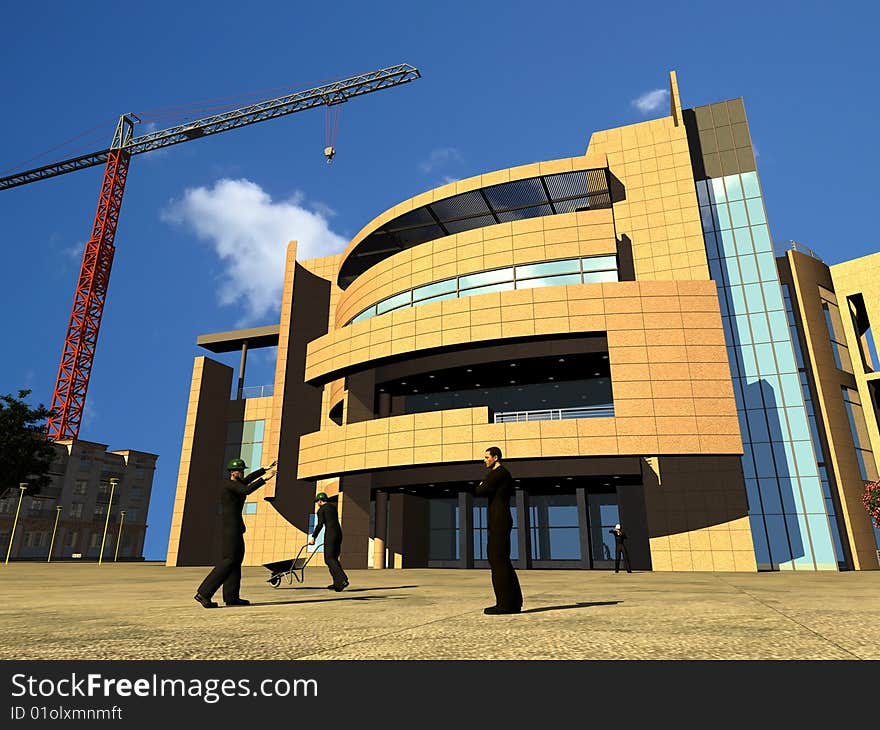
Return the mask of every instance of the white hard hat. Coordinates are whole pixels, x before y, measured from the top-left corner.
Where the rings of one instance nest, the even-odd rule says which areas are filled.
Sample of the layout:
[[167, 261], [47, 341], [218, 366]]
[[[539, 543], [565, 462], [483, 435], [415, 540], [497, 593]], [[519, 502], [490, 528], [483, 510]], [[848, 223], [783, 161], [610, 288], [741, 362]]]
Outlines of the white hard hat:
[[616, 524], [614, 529], [620, 529], [621, 525], [618, 523]]

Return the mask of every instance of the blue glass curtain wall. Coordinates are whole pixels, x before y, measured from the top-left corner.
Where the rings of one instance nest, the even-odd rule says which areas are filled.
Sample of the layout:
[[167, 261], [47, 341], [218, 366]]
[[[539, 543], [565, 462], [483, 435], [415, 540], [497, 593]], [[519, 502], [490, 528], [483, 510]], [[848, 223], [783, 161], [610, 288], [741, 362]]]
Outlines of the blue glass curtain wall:
[[806, 409], [757, 174], [750, 172], [696, 181], [710, 272], [717, 285], [744, 449], [743, 465], [749, 502], [749, 515], [759, 569], [800, 570], [837, 570], [837, 557]]

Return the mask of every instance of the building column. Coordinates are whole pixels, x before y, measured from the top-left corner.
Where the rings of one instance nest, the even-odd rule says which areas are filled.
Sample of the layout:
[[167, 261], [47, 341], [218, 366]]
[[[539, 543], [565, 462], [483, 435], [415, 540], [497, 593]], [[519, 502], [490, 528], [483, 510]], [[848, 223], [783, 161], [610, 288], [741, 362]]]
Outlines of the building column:
[[531, 569], [532, 565], [531, 550], [530, 552], [529, 495], [524, 489], [516, 489], [515, 495], [517, 511], [518, 543], [519, 558], [516, 562], [515, 567], [522, 569]]
[[381, 491], [377, 491], [375, 495], [375, 527], [373, 539], [374, 552], [373, 553], [373, 568], [378, 569], [382, 569], [386, 568], [386, 544], [388, 529], [388, 496], [387, 492]]
[[587, 491], [585, 487], [578, 487], [576, 491], [578, 518], [580, 548], [581, 554], [581, 569], [592, 569], [592, 558], [589, 519]]
[[473, 496], [467, 492], [460, 492], [458, 496], [459, 528], [459, 563], [461, 568], [466, 569], [473, 568], [474, 564], [473, 506]]
[[343, 536], [342, 558], [345, 566], [354, 569], [363, 569], [368, 567], [367, 555], [369, 550], [371, 479], [371, 474], [358, 474], [349, 476], [343, 476], [340, 480], [339, 513]]

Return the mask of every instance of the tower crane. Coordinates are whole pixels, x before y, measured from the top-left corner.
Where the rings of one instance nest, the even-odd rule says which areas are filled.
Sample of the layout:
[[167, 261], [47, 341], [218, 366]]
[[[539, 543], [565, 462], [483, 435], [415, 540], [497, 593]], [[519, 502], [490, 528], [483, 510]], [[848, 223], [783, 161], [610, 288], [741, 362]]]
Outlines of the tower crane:
[[[105, 163], [105, 169], [91, 235], [85, 247], [51, 405], [52, 414], [47, 423], [47, 435], [50, 440], [77, 439], [98, 337], [115, 249], [114, 240], [131, 157], [214, 134], [321, 106], [333, 107], [354, 97], [407, 83], [422, 77], [417, 69], [407, 64], [400, 64], [284, 96], [135, 137], [134, 126], [141, 120], [133, 114], [121, 114], [109, 148], [0, 178], [0, 191]], [[324, 150], [329, 162], [335, 152], [331, 146]]]

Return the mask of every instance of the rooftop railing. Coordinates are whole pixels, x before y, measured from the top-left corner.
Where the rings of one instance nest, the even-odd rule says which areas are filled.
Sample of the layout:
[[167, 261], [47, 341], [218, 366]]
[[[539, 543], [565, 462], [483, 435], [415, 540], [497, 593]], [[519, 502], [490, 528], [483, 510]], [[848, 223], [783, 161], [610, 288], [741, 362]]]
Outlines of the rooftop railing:
[[614, 409], [613, 405], [586, 406], [571, 408], [549, 409], [501, 412], [495, 412], [494, 417], [494, 423], [504, 423], [534, 421], [576, 419], [606, 417], [614, 417]]
[[819, 261], [824, 263], [822, 258], [813, 250], [794, 240], [790, 240], [782, 242], [773, 243], [776, 256], [780, 257], [784, 256], [787, 250], [794, 250], [814, 258]]

